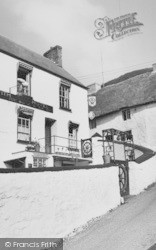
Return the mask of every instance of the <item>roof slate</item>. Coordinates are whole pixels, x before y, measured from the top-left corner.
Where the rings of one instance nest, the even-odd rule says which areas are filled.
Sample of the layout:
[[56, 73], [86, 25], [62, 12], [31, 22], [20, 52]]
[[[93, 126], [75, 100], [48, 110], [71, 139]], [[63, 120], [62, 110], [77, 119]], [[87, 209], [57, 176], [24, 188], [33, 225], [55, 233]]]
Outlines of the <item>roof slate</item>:
[[2, 52], [13, 57], [23, 61], [36, 67], [49, 73], [59, 77], [66, 80], [70, 81], [75, 84], [85, 89], [87, 89], [87, 87], [85, 86], [75, 78], [62, 68], [58, 66], [49, 59], [34, 52], [20, 45], [19, 45], [12, 41], [2, 36], [0, 36], [0, 52]]
[[119, 111], [125, 108], [137, 106], [156, 102], [156, 73], [146, 72], [146, 73], [139, 75], [136, 76], [126, 80], [120, 83], [106, 86], [101, 89], [95, 94], [96, 98], [96, 106], [94, 107], [89, 107], [89, 111], [94, 111], [96, 117], [107, 115], [111, 113]]

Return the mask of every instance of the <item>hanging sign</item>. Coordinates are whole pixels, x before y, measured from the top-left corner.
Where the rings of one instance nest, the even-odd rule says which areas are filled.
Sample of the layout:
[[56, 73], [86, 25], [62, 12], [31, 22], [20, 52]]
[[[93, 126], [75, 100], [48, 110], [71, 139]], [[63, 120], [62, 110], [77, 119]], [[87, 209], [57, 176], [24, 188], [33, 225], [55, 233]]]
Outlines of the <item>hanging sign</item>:
[[89, 96], [88, 98], [88, 102], [89, 106], [93, 107], [96, 106], [96, 96]]
[[96, 19], [94, 24], [95, 24], [96, 29], [97, 28], [94, 33], [94, 37], [99, 40], [109, 37], [111, 38], [111, 41], [115, 41], [125, 37], [126, 36], [132, 35], [138, 33], [140, 33], [140, 26], [143, 26], [143, 23], [139, 22], [136, 18], [137, 14], [135, 11], [134, 13], [130, 13], [113, 19], [107, 18], [109, 17], [100, 18]]
[[81, 144], [82, 156], [84, 158], [88, 158], [92, 157], [92, 140], [90, 137], [89, 139], [81, 140]]
[[92, 111], [90, 111], [89, 114], [89, 119], [92, 120], [95, 118], [95, 113]]

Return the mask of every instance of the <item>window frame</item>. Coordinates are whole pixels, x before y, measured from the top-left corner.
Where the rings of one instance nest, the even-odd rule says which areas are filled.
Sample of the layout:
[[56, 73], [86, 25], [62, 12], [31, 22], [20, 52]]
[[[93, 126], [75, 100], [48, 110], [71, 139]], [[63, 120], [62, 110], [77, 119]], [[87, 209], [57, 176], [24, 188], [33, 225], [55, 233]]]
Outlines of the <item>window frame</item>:
[[[27, 144], [31, 142], [31, 118], [29, 117], [25, 117], [21, 115], [23, 114], [18, 114], [17, 117], [17, 142], [19, 142]], [[28, 133], [23, 131], [24, 132], [20, 131], [19, 126], [20, 128], [19, 123], [19, 119], [21, 119], [21, 125], [22, 125], [23, 121], [25, 121], [25, 125], [27, 121], [29, 125], [29, 127], [28, 125], [29, 131]], [[24, 135], [28, 135], [28, 140], [24, 140], [19, 138], [19, 136], [20, 134]], [[26, 125], [25, 126], [21, 126], [22, 127], [26, 128]]]
[[124, 121], [131, 119], [131, 111], [128, 107], [127, 109], [122, 110], [122, 117]]
[[93, 120], [89, 120], [89, 125], [90, 129], [95, 129], [97, 126], [97, 121], [95, 117]]
[[63, 110], [70, 111], [71, 111], [70, 106], [70, 98], [71, 84], [67, 82], [61, 80], [59, 88], [59, 108]]
[[[31, 96], [31, 80], [33, 68], [32, 66], [22, 62], [19, 62], [17, 66], [17, 95], [22, 95]], [[22, 79], [27, 82], [28, 82], [28, 85], [29, 86], [23, 86], [18, 79], [19, 79], [23, 80]], [[25, 77], [21, 76], [22, 72], [22, 70], [24, 75], [25, 73]], [[21, 69], [21, 73], [19, 72]], [[28, 77], [28, 81], [27, 80]], [[21, 87], [21, 91], [20, 89]]]
[[[33, 159], [33, 167], [36, 168], [43, 168], [47, 167], [47, 158], [39, 157], [34, 156]], [[41, 160], [41, 164], [40, 166], [40, 162]], [[36, 160], [36, 165], [35, 163]]]
[[[78, 135], [78, 129], [76, 128], [77, 129], [73, 129], [71, 134], [69, 131], [68, 136], [68, 147], [71, 149], [77, 149], [78, 147], [78, 143], [77, 139]], [[75, 135], [73, 134], [75, 133]], [[74, 130], [74, 133], [73, 132]]]
[[68, 146], [70, 150], [78, 150], [78, 136], [79, 124], [75, 123], [74, 123], [70, 121], [68, 125]]

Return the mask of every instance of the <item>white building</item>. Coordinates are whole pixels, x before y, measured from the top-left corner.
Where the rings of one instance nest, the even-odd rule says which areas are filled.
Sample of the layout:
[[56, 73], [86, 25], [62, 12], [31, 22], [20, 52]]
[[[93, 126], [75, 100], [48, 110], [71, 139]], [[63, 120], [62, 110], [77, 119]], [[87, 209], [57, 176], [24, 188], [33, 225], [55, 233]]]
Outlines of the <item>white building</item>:
[[[153, 65], [153, 69], [147, 69], [134, 72], [128, 73], [103, 85], [102, 88], [90, 96], [96, 96], [96, 106], [89, 106], [90, 118], [90, 136], [92, 137], [93, 147], [93, 164], [102, 164], [103, 162], [108, 163], [106, 162], [117, 160], [125, 162], [130, 159], [129, 168], [130, 182], [130, 188], [135, 187], [141, 183], [142, 187], [148, 186], [145, 183], [151, 184], [150, 180], [155, 180], [156, 176], [156, 170], [155, 165], [156, 161], [156, 157], [150, 160], [156, 150], [156, 65]], [[146, 147], [147, 155], [143, 155], [139, 150], [132, 150], [133, 148], [129, 146], [125, 146], [127, 142], [139, 145], [139, 148]], [[137, 184], [134, 186], [134, 181], [138, 179]], [[138, 165], [134, 161], [143, 164]]]
[[[133, 138], [134, 143], [140, 145], [154, 149], [156, 149], [156, 74], [155, 65], [153, 65], [153, 71], [151, 69], [143, 70], [146, 72], [140, 71], [129, 73], [110, 82], [105, 85], [98, 91], [92, 95], [96, 96], [96, 106], [90, 107], [90, 111], [94, 112], [95, 118], [90, 121], [90, 133], [92, 137], [96, 132], [102, 136], [102, 131], [104, 130], [113, 128], [122, 131], [131, 131]], [[122, 80], [123, 77], [126, 80]], [[132, 75], [137, 74], [134, 76]]]
[[87, 88], [62, 68], [62, 48], [59, 46], [52, 47], [42, 56], [23, 47], [1, 36], [0, 41], [0, 115], [1, 119], [0, 126], [0, 163], [1, 167], [33, 167], [74, 165], [87, 164], [90, 159], [83, 158], [81, 152], [81, 140], [89, 137], [88, 113], [87, 92]]

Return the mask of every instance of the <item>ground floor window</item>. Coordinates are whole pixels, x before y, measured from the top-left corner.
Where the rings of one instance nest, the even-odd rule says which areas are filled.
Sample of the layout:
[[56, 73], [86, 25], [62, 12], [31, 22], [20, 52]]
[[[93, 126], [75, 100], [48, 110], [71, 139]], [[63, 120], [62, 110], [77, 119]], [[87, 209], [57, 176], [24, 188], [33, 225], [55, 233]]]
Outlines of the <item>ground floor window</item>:
[[37, 168], [46, 167], [46, 158], [36, 157], [34, 157], [33, 160], [33, 166]]
[[71, 122], [69, 122], [69, 128], [68, 128], [69, 130], [68, 134], [69, 142], [69, 148], [74, 148], [75, 150], [78, 146], [77, 143], [78, 143], [77, 139], [78, 129], [79, 125], [75, 123]]
[[17, 115], [18, 113], [17, 120], [17, 140], [22, 142], [31, 142], [31, 122], [33, 117], [34, 111], [34, 110], [26, 108], [22, 106], [21, 105], [18, 109]]
[[72, 129], [74, 130], [70, 131], [69, 136], [69, 147], [72, 148], [77, 148], [77, 130], [76, 129]]
[[30, 134], [31, 128], [30, 130], [31, 126], [31, 122], [30, 118], [27, 117], [27, 118], [20, 116], [18, 116], [18, 120], [17, 133], [17, 139], [20, 141], [24, 141], [28, 142], [32, 139], [30, 138], [31, 136], [31, 132]]

